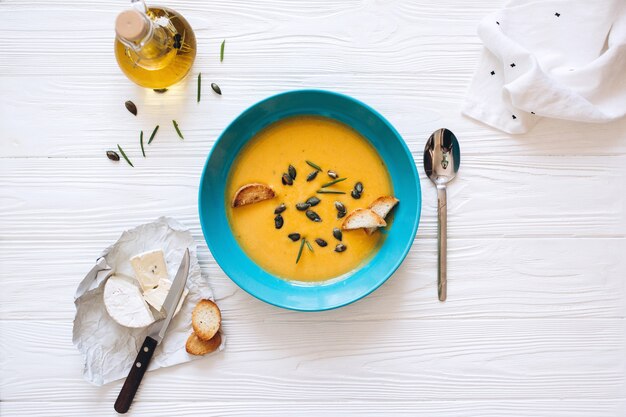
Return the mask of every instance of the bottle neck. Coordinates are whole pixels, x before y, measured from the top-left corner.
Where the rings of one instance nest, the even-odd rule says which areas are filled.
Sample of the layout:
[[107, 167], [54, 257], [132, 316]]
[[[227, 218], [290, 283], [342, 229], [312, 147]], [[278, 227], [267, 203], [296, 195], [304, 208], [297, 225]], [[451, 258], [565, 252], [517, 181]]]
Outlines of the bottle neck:
[[131, 9], [121, 13], [118, 17], [116, 23], [116, 32], [117, 38], [126, 48], [128, 57], [133, 60], [136, 65], [151, 70], [158, 69], [164, 66], [163, 59], [172, 51], [172, 40], [170, 34], [163, 27], [159, 25], [145, 12], [135, 9]]

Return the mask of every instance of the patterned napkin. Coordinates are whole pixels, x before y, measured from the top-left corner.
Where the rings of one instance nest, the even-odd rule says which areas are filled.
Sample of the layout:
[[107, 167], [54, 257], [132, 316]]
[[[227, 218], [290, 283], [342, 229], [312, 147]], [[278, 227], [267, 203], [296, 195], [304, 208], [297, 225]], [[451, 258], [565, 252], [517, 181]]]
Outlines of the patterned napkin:
[[477, 28], [485, 47], [478, 69], [473, 79], [462, 113], [508, 133], [525, 133], [542, 117], [588, 122], [607, 122], [626, 115], [626, 0], [599, 0], [591, 2], [587, 0], [513, 0], [501, 10], [486, 17]]

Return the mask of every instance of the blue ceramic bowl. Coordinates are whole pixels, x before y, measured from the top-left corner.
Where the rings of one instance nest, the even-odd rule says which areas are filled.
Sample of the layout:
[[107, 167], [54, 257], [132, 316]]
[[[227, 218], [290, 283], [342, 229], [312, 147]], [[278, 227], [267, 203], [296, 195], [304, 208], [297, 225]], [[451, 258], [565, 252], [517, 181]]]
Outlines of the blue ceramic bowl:
[[[384, 117], [365, 104], [347, 96], [322, 90], [301, 90], [279, 94], [266, 99], [249, 108], [233, 121], [219, 137], [207, 159], [202, 173], [199, 190], [199, 213], [202, 230], [213, 257], [228, 276], [245, 291], [265, 302], [284, 308], [303, 311], [317, 311], [337, 308], [355, 301], [369, 294], [385, 282], [399, 266], [406, 256], [413, 242], [418, 226], [421, 207], [421, 192], [418, 175], [411, 153], [398, 133]], [[246, 255], [237, 242], [228, 224], [225, 202], [225, 189], [230, 167], [241, 149], [259, 131], [278, 120], [296, 115], [317, 115], [332, 118], [349, 125], [370, 141], [385, 162], [391, 178], [395, 196], [401, 201], [395, 209], [393, 221], [379, 250], [358, 268], [340, 279], [311, 284], [281, 279], [260, 268]]]

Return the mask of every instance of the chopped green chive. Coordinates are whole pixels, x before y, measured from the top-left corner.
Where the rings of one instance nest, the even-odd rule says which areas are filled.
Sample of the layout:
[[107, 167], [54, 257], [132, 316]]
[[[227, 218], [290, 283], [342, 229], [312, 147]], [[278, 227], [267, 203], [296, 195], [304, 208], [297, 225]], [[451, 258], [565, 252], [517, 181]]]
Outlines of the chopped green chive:
[[125, 153], [119, 144], [117, 144], [118, 149], [120, 152], [122, 156], [131, 167], [135, 167], [134, 166]]
[[224, 56], [225, 40], [223, 40], [223, 41], [220, 48], [220, 62], [223, 62]]
[[141, 130], [140, 135], [140, 143], [142, 154], [144, 158], [146, 157], [144, 148], [143, 131], [144, 130]]
[[321, 167], [314, 163], [308, 160], [304, 161], [310, 166], [317, 170], [318, 171], [322, 171]]
[[298, 253], [296, 261], [296, 265], [298, 263], [301, 257], [303, 249], [306, 239], [303, 238], [301, 241], [301, 242]]
[[184, 137], [181, 132], [179, 128], [178, 123], [174, 120], [172, 120], [173, 125], [179, 137], [184, 140]]
[[201, 98], [201, 73], [199, 73], [197, 79], [197, 102], [200, 102]]
[[150, 145], [154, 138], [159, 128], [159, 125], [157, 125], [154, 129], [148, 141], [148, 145]]
[[308, 248], [311, 252], [314, 252], [313, 248], [309, 242], [308, 240], [304, 239], [305, 242]]
[[320, 186], [323, 188], [325, 188], [331, 186], [335, 184], [346, 180], [348, 178], [341, 178], [334, 180], [330, 182], [326, 183]]
[[316, 192], [320, 194], [345, 194], [347, 193], [342, 191], [338, 191], [328, 190], [321, 189], [316, 191]]

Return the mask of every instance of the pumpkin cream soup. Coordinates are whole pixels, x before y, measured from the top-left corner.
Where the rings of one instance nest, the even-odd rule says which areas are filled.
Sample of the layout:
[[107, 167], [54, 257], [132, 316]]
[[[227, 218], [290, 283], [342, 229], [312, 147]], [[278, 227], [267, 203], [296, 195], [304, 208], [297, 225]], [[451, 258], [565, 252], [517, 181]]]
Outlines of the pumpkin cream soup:
[[386, 225], [384, 217], [398, 201], [392, 197], [392, 187], [385, 165], [373, 147], [352, 128], [331, 119], [312, 116], [299, 116], [280, 121], [263, 130], [243, 148], [230, 170], [226, 198], [229, 223], [236, 238], [247, 255], [262, 268], [275, 275], [289, 280], [310, 281], [321, 281], [347, 274], [372, 255], [381, 242], [382, 234], [377, 229]]

